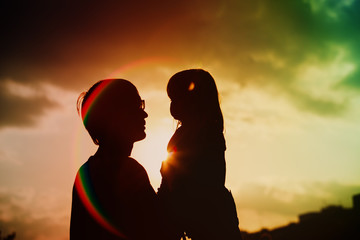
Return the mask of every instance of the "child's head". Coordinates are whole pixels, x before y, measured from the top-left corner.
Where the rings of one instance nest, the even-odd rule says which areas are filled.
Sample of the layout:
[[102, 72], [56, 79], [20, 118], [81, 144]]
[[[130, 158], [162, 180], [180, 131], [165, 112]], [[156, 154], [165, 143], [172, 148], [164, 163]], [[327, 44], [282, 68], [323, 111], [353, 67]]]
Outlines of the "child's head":
[[135, 86], [127, 80], [119, 79], [108, 79], [99, 81], [92, 86], [88, 91], [83, 93], [79, 96], [77, 104], [78, 111], [81, 115], [85, 127], [88, 131], [95, 144], [99, 145], [108, 141], [121, 141], [134, 142], [145, 138], [145, 119], [148, 115], [144, 110], [144, 102], [140, 97], [138, 92]]
[[173, 117], [178, 120], [183, 124], [195, 124], [199, 126], [204, 125], [213, 127], [223, 132], [223, 118], [219, 103], [217, 87], [213, 78], [208, 72], [201, 69], [191, 69], [179, 72], [172, 76], [169, 81], [167, 87], [167, 92], [171, 102], [170, 110]]

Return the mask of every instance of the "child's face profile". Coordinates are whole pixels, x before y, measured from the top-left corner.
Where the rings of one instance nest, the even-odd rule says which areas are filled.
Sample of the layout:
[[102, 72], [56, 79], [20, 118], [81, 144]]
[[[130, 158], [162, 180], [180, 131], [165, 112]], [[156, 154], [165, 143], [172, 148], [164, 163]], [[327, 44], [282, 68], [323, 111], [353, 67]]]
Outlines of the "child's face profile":
[[194, 122], [194, 118], [197, 116], [196, 109], [198, 105], [196, 93], [195, 89], [197, 88], [194, 82], [189, 79], [177, 78], [173, 78], [175, 79], [170, 80], [168, 84], [168, 94], [171, 100], [170, 108], [170, 112], [174, 119], [179, 120], [183, 125], [188, 123]]
[[181, 101], [176, 100], [172, 100], [170, 104], [170, 112], [174, 119], [181, 121], [183, 121], [184, 111], [184, 107]]
[[182, 98], [172, 99], [171, 98], [170, 108], [170, 112], [174, 119], [178, 120], [182, 122], [182, 124], [192, 121], [193, 121], [196, 116], [196, 104], [192, 99], [185, 96], [180, 97]]

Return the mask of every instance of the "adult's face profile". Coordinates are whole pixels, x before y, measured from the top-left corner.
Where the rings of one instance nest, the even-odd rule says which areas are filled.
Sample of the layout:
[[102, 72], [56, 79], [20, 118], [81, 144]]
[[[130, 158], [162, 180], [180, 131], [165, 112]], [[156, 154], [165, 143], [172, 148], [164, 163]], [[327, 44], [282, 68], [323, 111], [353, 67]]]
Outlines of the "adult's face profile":
[[87, 123], [84, 123], [91, 136], [96, 138], [100, 144], [105, 143], [109, 141], [114, 142], [119, 141], [132, 143], [143, 139], [146, 137], [145, 130], [145, 118], [149, 115], [142, 109], [142, 101], [136, 88], [133, 84], [126, 80], [120, 79], [101, 80], [100, 89], [88, 113]]

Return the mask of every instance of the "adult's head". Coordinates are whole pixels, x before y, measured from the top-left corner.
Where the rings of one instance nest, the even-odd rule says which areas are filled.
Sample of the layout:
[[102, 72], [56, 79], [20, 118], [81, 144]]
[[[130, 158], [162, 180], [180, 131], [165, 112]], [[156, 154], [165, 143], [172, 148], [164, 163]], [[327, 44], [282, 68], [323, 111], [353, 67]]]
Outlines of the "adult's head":
[[167, 92], [171, 102], [170, 110], [173, 117], [183, 123], [187, 122], [199, 125], [210, 125], [216, 129], [223, 131], [223, 118], [219, 102], [217, 89], [214, 78], [210, 74], [210, 73], [202, 69], [189, 69], [177, 73], [170, 78], [167, 87]]
[[123, 79], [107, 79], [96, 82], [87, 92], [82, 93], [79, 97], [77, 103], [77, 109], [82, 118], [85, 128], [86, 128], [95, 144], [99, 145], [106, 144], [110, 142], [120, 142], [133, 143], [145, 138], [145, 119], [148, 115], [144, 110], [145, 105], [134, 85], [128, 81]]

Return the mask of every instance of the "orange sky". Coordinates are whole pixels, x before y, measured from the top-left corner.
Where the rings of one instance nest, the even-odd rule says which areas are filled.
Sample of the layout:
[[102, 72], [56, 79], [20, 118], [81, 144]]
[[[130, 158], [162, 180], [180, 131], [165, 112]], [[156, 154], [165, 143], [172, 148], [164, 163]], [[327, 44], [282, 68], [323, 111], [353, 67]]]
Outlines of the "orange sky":
[[146, 102], [147, 120], [147, 139], [135, 145], [133, 156], [146, 168], [154, 188], [158, 187], [160, 180], [159, 168], [166, 155], [166, 145], [176, 126], [169, 113], [169, 102], [165, 89], [169, 77], [180, 70], [199, 67], [209, 71], [214, 77], [218, 85], [225, 122], [227, 173], [227, 185], [235, 197], [241, 229], [251, 231], [266, 227], [270, 228], [296, 221], [298, 214], [319, 209], [329, 204], [340, 204], [351, 208], [351, 195], [360, 192], [359, 135], [360, 131], [359, 32], [359, 1], [324, 1], [302, 0], [273, 2], [264, 0], [246, 1], [183, 1], [176, 3], [169, 1], [107, 1], [97, 4], [91, 1], [54, 1], [31, 3], [1, 3], [1, 24], [2, 28], [0, 66], [0, 177], [0, 227], [7, 231], [17, 230], [19, 239], [67, 239], [68, 233], [72, 186], [77, 168], [96, 150], [76, 113], [76, 97], [97, 80], [109, 77], [125, 78], [133, 82]]

